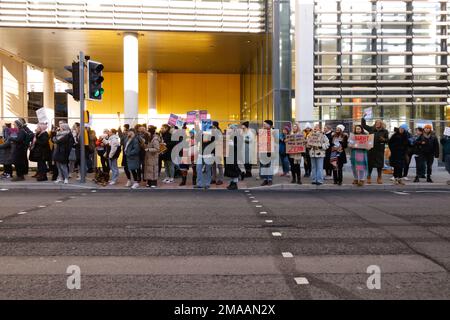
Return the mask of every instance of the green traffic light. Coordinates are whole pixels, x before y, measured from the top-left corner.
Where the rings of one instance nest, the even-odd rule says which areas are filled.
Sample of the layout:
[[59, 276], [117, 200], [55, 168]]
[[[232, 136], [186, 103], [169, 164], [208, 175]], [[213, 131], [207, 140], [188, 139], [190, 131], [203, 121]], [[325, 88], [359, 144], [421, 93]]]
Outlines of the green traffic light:
[[102, 88], [98, 90], [95, 90], [94, 95], [96, 97], [98, 97], [104, 93], [104, 89]]

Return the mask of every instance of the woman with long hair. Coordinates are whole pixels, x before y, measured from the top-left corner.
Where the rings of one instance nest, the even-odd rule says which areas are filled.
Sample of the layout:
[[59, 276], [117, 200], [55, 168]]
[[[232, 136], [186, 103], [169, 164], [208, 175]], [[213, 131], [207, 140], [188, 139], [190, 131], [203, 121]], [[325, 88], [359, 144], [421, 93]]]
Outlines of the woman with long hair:
[[[368, 151], [365, 149], [352, 147], [351, 154], [351, 162], [354, 179], [353, 184], [359, 186], [363, 186], [368, 175]], [[365, 135], [366, 133], [361, 125], [356, 125], [354, 128], [353, 134], [358, 135]], [[351, 146], [354, 142], [351, 137], [348, 141]]]

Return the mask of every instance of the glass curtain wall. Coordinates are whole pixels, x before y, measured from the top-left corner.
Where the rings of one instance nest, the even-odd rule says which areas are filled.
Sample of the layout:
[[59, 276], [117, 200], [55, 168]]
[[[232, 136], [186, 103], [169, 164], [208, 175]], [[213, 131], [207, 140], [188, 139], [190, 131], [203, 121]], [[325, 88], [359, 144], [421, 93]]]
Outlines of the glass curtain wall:
[[366, 108], [372, 107], [374, 116], [399, 120], [416, 119], [444, 120], [446, 107], [449, 103], [448, 26], [450, 7], [450, 1], [426, 1], [410, 0], [406, 1], [344, 0], [315, 0], [315, 103], [321, 119], [359, 119]]

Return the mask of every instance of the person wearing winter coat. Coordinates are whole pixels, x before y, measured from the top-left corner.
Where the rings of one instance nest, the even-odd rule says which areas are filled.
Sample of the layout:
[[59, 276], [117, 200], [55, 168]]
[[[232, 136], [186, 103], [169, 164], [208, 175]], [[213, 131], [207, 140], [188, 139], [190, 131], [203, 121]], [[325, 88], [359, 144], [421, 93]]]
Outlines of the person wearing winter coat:
[[185, 135], [183, 139], [183, 147], [181, 152], [180, 167], [182, 182], [181, 180], [180, 186], [185, 186], [187, 182], [187, 178], [189, 169], [191, 166], [193, 171], [192, 180], [192, 185], [195, 186], [197, 182], [196, 161], [197, 152], [197, 148], [195, 142], [195, 130], [191, 129], [187, 134], [185, 130]]
[[252, 177], [252, 164], [257, 162], [255, 161], [256, 157], [255, 153], [256, 147], [256, 137], [253, 131], [249, 127], [249, 121], [244, 121], [241, 126], [243, 139], [243, 148], [242, 152], [244, 156], [244, 160], [245, 174], [241, 175], [241, 178], [245, 178]]
[[13, 172], [13, 166], [12, 168], [13, 161], [12, 156], [13, 152], [12, 148], [13, 146], [9, 138], [11, 134], [12, 129], [10, 124], [6, 124], [3, 128], [3, 142], [0, 146], [0, 164], [2, 164], [4, 168], [4, 171], [0, 177], [3, 179], [8, 179], [12, 178]]
[[173, 183], [175, 175], [175, 167], [171, 157], [172, 151], [174, 147], [178, 142], [176, 141], [172, 141], [172, 135], [170, 131], [171, 129], [168, 124], [163, 124], [160, 130], [161, 139], [161, 143], [166, 147], [165, 151], [159, 155], [159, 156], [164, 164], [165, 171], [166, 177], [163, 181], [165, 183]]
[[[126, 154], [126, 165], [124, 169], [128, 180], [126, 186], [135, 189], [139, 188], [139, 183], [140, 185], [141, 178], [138, 173], [140, 166], [140, 145], [136, 133], [135, 129], [129, 129], [125, 144], [124, 151], [125, 156]], [[131, 174], [134, 182], [132, 184], [131, 178]]]
[[[296, 183], [300, 185], [302, 184], [301, 175], [301, 168], [300, 166], [302, 157], [302, 153], [299, 153], [295, 154], [291, 154], [289, 155], [289, 159], [292, 177], [291, 183]], [[293, 124], [291, 134], [295, 135], [296, 134], [301, 134], [298, 124]]]
[[[443, 157], [443, 161], [445, 165], [445, 167], [448, 173], [450, 174], [450, 136], [443, 135], [443, 136], [440, 141], [440, 142], [442, 145]], [[446, 184], [450, 185], [450, 180], [446, 182], [448, 183]]]
[[[311, 159], [308, 148], [306, 148], [306, 150], [304, 154], [302, 155], [304, 159], [304, 170], [305, 172], [304, 177], [310, 177], [311, 175], [312, 166], [311, 165]], [[311, 134], [312, 131], [312, 127], [310, 123], [308, 121], [308, 124], [307, 122], [303, 131], [306, 140], [308, 138], [309, 134]]]
[[[354, 179], [353, 184], [361, 187], [363, 186], [368, 175], [368, 152], [366, 149], [356, 148], [352, 148], [351, 153], [351, 158], [350, 156], [352, 166], [352, 170]], [[366, 134], [366, 133], [361, 125], [355, 125], [353, 133], [356, 135], [362, 135]], [[352, 139], [348, 139], [348, 143], [353, 146], [354, 142]]]
[[228, 190], [238, 190], [238, 182], [241, 175], [241, 170], [240, 165], [243, 161], [242, 156], [238, 151], [239, 141], [242, 137], [239, 133], [237, 125], [230, 125], [227, 131], [227, 138], [226, 142], [228, 146], [227, 149], [229, 153], [225, 158], [225, 176], [230, 177], [230, 183], [227, 187]]
[[405, 156], [408, 150], [409, 141], [406, 133], [409, 127], [405, 124], [403, 124], [398, 128], [394, 128], [394, 133], [389, 140], [389, 143], [388, 143], [391, 154], [390, 159], [390, 164], [394, 169], [394, 184], [398, 185], [399, 184], [404, 185], [403, 176], [403, 171], [406, 164], [406, 158]]
[[286, 152], [286, 142], [287, 136], [289, 133], [289, 128], [285, 126], [280, 134], [279, 139], [279, 155], [282, 167], [283, 172], [280, 176], [287, 176], [290, 170], [289, 156]]
[[112, 129], [108, 131], [108, 138], [103, 140], [103, 144], [105, 145], [105, 156], [108, 160], [109, 167], [111, 170], [111, 180], [108, 185], [114, 185], [117, 183], [119, 176], [118, 159], [120, 155], [121, 151], [121, 142], [118, 134], [116, 129]]
[[55, 183], [59, 183], [64, 181], [64, 185], [68, 183], [69, 175], [69, 170], [68, 166], [69, 160], [69, 156], [74, 143], [74, 141], [70, 127], [67, 123], [61, 123], [60, 127], [53, 139], [53, 142], [55, 146], [53, 153], [53, 159], [55, 162], [58, 169], [58, 177]]
[[332, 151], [332, 139], [333, 133], [332, 128], [329, 124], [324, 127], [324, 133], [329, 140], [330, 144], [329, 148], [326, 150], [326, 154], [324, 160], [324, 168], [326, 176], [325, 175], [325, 180], [329, 179], [332, 177], [334, 168], [332, 165], [330, 160]]
[[368, 170], [367, 183], [371, 185], [371, 177], [373, 169], [376, 168], [377, 170], [377, 183], [382, 185], [382, 170], [384, 166], [384, 161], [385, 147], [389, 140], [389, 133], [386, 129], [385, 123], [380, 120], [376, 120], [373, 126], [368, 126], [365, 119], [366, 115], [365, 113], [361, 121], [361, 127], [365, 130], [370, 134], [374, 134], [374, 143], [373, 148], [368, 151]]
[[51, 154], [49, 140], [49, 135], [47, 131], [47, 123], [39, 123], [37, 126], [35, 136], [31, 145], [29, 157], [30, 161], [37, 162], [37, 173], [36, 177], [37, 181], [48, 181], [47, 174], [48, 170], [47, 163], [51, 158]]
[[[439, 142], [435, 134], [432, 130], [432, 125], [428, 124], [424, 126], [423, 134], [417, 139], [416, 138], [415, 144], [420, 146], [418, 154], [418, 159], [419, 163], [418, 166], [426, 167], [426, 176], [427, 182], [431, 183], [434, 181], [431, 179], [432, 171], [432, 166], [435, 158], [439, 158]], [[419, 179], [416, 177], [415, 182]]]
[[147, 182], [147, 187], [157, 188], [158, 172], [158, 168], [160, 145], [160, 140], [159, 136], [156, 132], [156, 126], [150, 126], [148, 130], [149, 134], [148, 142], [145, 146], [144, 151], [145, 149], [145, 162], [144, 177]]
[[28, 147], [27, 142], [27, 132], [25, 128], [25, 124], [22, 119], [17, 119], [14, 123], [15, 128], [18, 130], [17, 134], [10, 135], [9, 141], [14, 145], [12, 157], [14, 166], [16, 171], [16, 177], [10, 181], [21, 181], [25, 180], [25, 176], [28, 172], [28, 164], [27, 151]]
[[347, 158], [345, 150], [348, 145], [348, 135], [344, 131], [346, 126], [342, 125], [338, 125], [335, 132], [332, 134], [330, 142], [331, 148], [331, 152], [329, 161], [333, 169], [333, 176], [334, 184], [342, 185], [343, 181], [343, 167], [346, 162], [347, 164]]
[[[260, 164], [260, 175], [263, 182], [261, 186], [271, 186], [273, 182], [273, 160], [271, 159], [272, 153], [270, 152], [259, 152]], [[271, 120], [265, 120], [263, 124], [263, 129], [268, 131], [268, 133], [271, 137], [273, 136], [272, 132], [273, 128], [273, 121]], [[264, 162], [260, 160], [264, 158], [266, 159], [263, 161], [268, 163], [262, 163]]]
[[[323, 133], [320, 128], [319, 123], [314, 126], [313, 132], [308, 136], [307, 141], [307, 148], [309, 151], [309, 155], [311, 159], [312, 169], [312, 184], [319, 185], [317, 186], [324, 184], [323, 169], [323, 162], [325, 157], [326, 151], [329, 146], [329, 141], [327, 137]], [[313, 142], [310, 138], [315, 136], [318, 135], [319, 137], [317, 142]]]

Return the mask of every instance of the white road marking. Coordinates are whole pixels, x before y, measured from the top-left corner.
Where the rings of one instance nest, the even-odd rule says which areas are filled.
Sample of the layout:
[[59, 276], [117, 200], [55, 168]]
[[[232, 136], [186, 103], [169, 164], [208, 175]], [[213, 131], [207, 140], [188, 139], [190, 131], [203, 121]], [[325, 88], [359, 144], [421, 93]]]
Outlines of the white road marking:
[[309, 284], [309, 281], [304, 277], [298, 277], [294, 278], [294, 279], [298, 285], [305, 285]]
[[282, 255], [284, 258], [293, 258], [293, 254], [289, 252], [283, 252]]
[[90, 191], [93, 193], [94, 193], [98, 192], [95, 190]]
[[450, 191], [438, 190], [431, 190], [427, 191], [423, 190], [425, 191], [414, 191], [417, 193], [450, 193]]
[[0, 191], [8, 191], [9, 189], [2, 188], [1, 190], [0, 188]]
[[282, 236], [281, 232], [272, 232], [272, 236], [277, 237], [281, 237]]
[[250, 191], [249, 190], [245, 190], [245, 193], [249, 193]]
[[262, 205], [257, 205], [254, 207], [258, 208], [262, 208]]
[[252, 200], [253, 203], [258, 203], [260, 201], [256, 200]]
[[38, 208], [45, 208], [47, 206], [43, 205], [39, 205], [41, 206], [38, 206]]
[[262, 215], [266, 215], [268, 213], [266, 211], [265, 211], [258, 212]]
[[401, 195], [409, 195], [409, 193], [403, 192], [393, 192], [394, 194]]
[[266, 223], [273, 223], [273, 220], [265, 220]]
[[60, 200], [56, 200], [55, 203], [62, 203], [64, 201]]
[[0, 223], [4, 222], [2, 221], [4, 220], [0, 220]]
[[22, 211], [16, 214], [21, 215], [28, 213], [24, 211]]

